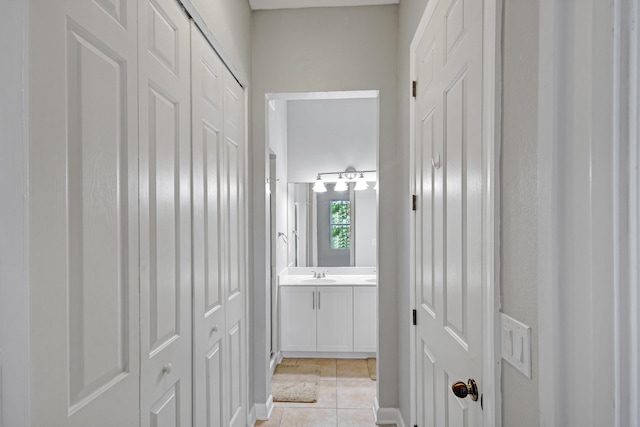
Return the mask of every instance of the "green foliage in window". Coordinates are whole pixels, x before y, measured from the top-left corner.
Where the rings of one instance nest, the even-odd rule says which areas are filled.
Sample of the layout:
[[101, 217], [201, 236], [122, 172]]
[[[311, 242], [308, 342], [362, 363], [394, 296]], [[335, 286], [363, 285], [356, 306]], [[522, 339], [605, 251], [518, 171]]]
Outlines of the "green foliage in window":
[[330, 220], [331, 226], [331, 249], [350, 249], [350, 233], [351, 229], [350, 224], [350, 201], [340, 200], [330, 202], [331, 210]]
[[350, 249], [350, 226], [346, 225], [332, 225], [331, 234], [332, 232], [331, 241], [331, 249]]
[[350, 201], [344, 200], [340, 200], [336, 201], [331, 201], [331, 224], [350, 224]]

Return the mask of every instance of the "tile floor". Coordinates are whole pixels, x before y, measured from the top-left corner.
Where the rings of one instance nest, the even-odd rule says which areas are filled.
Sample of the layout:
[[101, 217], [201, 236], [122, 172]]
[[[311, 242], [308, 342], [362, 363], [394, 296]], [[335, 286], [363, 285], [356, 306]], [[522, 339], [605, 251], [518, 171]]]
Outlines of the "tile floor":
[[369, 378], [366, 360], [360, 359], [284, 359], [282, 363], [293, 364], [315, 363], [321, 366], [318, 400], [314, 403], [302, 403], [276, 402], [275, 407], [269, 420], [256, 422], [256, 427], [363, 427], [376, 426], [374, 419], [372, 407], [376, 392], [376, 382]]

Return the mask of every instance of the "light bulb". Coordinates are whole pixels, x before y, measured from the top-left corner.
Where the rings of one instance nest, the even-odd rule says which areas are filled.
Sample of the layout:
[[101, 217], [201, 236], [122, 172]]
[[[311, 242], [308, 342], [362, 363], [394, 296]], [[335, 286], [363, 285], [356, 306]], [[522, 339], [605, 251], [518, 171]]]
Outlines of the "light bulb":
[[342, 175], [343, 174], [340, 174], [336, 182], [334, 189], [334, 191], [338, 192], [342, 192], [348, 190], [348, 188], [347, 184]]
[[325, 185], [320, 176], [320, 174], [318, 174], [317, 178], [313, 187], [313, 191], [316, 192], [326, 192], [327, 190]]
[[356, 181], [356, 183], [354, 189], [355, 191], [359, 191], [368, 189], [368, 185], [364, 178], [364, 175], [361, 171], [360, 176]]

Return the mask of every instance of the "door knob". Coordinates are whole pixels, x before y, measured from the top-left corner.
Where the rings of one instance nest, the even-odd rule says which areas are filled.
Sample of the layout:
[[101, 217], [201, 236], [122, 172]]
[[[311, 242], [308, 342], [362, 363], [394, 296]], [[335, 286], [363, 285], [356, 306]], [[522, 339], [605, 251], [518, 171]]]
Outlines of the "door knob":
[[214, 325], [212, 328], [212, 333], [218, 332], [218, 325]]
[[162, 372], [163, 374], [167, 374], [167, 375], [171, 373], [172, 369], [172, 365], [170, 362], [163, 367]]
[[467, 385], [463, 382], [459, 381], [455, 383], [451, 386], [453, 393], [459, 398], [464, 398], [470, 396], [473, 401], [478, 401], [478, 391], [476, 383], [474, 379], [469, 379]]

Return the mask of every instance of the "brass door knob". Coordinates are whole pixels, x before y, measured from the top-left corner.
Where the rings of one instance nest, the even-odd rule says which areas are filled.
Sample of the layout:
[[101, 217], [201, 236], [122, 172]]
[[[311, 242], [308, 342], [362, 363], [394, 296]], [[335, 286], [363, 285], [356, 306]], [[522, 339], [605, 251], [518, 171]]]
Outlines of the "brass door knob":
[[478, 401], [478, 391], [476, 383], [474, 379], [469, 379], [467, 385], [463, 382], [459, 381], [455, 383], [451, 386], [453, 393], [459, 398], [464, 398], [470, 396], [473, 401]]

